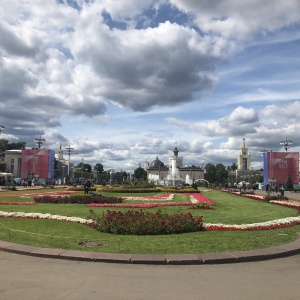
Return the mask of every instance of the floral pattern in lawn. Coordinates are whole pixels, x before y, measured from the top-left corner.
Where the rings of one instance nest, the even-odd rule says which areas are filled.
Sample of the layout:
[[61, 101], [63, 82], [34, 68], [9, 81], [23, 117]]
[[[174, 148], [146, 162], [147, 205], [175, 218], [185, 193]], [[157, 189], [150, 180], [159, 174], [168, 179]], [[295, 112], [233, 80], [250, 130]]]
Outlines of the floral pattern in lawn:
[[[243, 224], [239, 225], [233, 224], [234, 225], [225, 224], [221, 224], [203, 223], [203, 230], [208, 231], [224, 231], [226, 230], [235, 231], [263, 230], [281, 228], [290, 226], [299, 225], [300, 223], [300, 216], [296, 217], [291, 217], [264, 222], [249, 224]], [[72, 217], [56, 215], [37, 213], [12, 212], [0, 211], [0, 217], [5, 218], [19, 218], [40, 219], [44, 219], [64, 221], [79, 223], [85, 225], [93, 227], [95, 222], [91, 219], [85, 219], [77, 217]]]
[[169, 201], [173, 200], [174, 194], [164, 194], [160, 196], [151, 196], [133, 197], [122, 197], [122, 199], [127, 200], [147, 201]]
[[[1, 197], [10, 197], [14, 196], [14, 197], [18, 196], [21, 198], [32, 198], [36, 196], [43, 196], [46, 194], [50, 197], [56, 197], [59, 195], [66, 195], [74, 193], [76, 193], [76, 191], [50, 191], [52, 192], [47, 192], [42, 194], [40, 193], [25, 193], [19, 194], [21, 193], [15, 194], [1, 194]], [[39, 204], [35, 202], [11, 202], [7, 201], [3, 202], [0, 201], [0, 204], [5, 205], [30, 205]]]
[[[300, 201], [294, 200], [270, 200], [269, 203], [275, 204], [291, 208], [299, 209], [300, 211]], [[264, 200], [265, 196], [264, 195], [248, 194], [243, 194], [243, 196], [254, 200], [260, 200], [260, 201]], [[229, 193], [239, 195], [241, 194], [238, 192], [233, 192], [226, 190], [221, 190]]]
[[[163, 203], [155, 202], [139, 204], [108, 204], [106, 203], [100, 204], [92, 203], [87, 205], [90, 207], [109, 207], [128, 208], [149, 208], [158, 207], [179, 206], [190, 206], [192, 202], [193, 203], [197, 203], [200, 202], [205, 203], [213, 207], [214, 203], [204, 196], [198, 193], [192, 193], [187, 195], [191, 196], [190, 197], [191, 202], [175, 202]], [[129, 197], [131, 201], [132, 200], [134, 199], [131, 198], [137, 198], [135, 200], [139, 200], [143, 198], [143, 201], [147, 201], [148, 198], [151, 201], [155, 200], [155, 197], [156, 197], [160, 200], [166, 201], [162, 199], [166, 198], [169, 198], [170, 196], [171, 195], [173, 199], [174, 194], [165, 194], [163, 195], [158, 197], [156, 196], [148, 196], [150, 197], [143, 196], [145, 197]]]

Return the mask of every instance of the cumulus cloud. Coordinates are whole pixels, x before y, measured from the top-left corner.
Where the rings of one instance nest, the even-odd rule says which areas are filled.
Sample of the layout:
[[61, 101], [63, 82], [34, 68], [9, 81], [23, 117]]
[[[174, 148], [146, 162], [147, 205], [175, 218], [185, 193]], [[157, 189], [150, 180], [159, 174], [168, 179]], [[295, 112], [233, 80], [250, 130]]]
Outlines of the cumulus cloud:
[[230, 0], [219, 0], [211, 1], [207, 0], [203, 1], [191, 0], [170, 0], [170, 2], [179, 8], [185, 11], [194, 13], [197, 17], [197, 23], [200, 28], [206, 32], [211, 31], [224, 36], [232, 38], [243, 39], [258, 32], [262, 34], [266, 31], [273, 31], [285, 26], [288, 26], [299, 22], [300, 6], [298, 0], [274, 1], [246, 0], [242, 1]]
[[190, 122], [173, 118], [166, 118], [166, 122], [177, 126], [199, 131], [203, 135], [210, 137], [216, 137], [220, 136], [225, 137], [235, 136], [236, 135], [241, 136], [250, 133], [256, 132], [256, 127], [259, 122], [259, 117], [256, 111], [252, 108], [236, 107], [229, 115], [216, 120], [209, 120], [197, 122]]
[[[298, 137], [297, 116], [299, 101], [292, 104], [289, 110], [284, 105], [270, 105], [258, 112], [248, 106], [250, 101], [260, 102], [264, 100], [289, 101], [299, 98], [299, 91], [277, 92], [261, 88], [253, 92], [233, 96], [227, 103], [240, 105], [229, 113], [225, 112], [215, 120], [202, 113], [200, 121], [190, 121], [189, 116], [175, 115], [175, 110], [195, 101], [199, 106], [204, 96], [213, 92], [219, 80], [217, 70], [219, 66], [226, 62], [243, 47], [242, 40], [250, 36], [261, 35], [294, 25], [298, 20], [300, 10], [298, 0], [274, 1], [252, 1], [218, 0], [214, 1], [178, 0], [135, 0], [121, 1], [99, 0], [92, 1], [78, 0], [71, 1], [67, 0], [50, 1], [38, 0], [17, 1], [1, 0], [0, 11], [0, 119], [6, 126], [4, 137], [26, 141], [30, 146], [35, 137], [42, 135], [47, 138], [48, 145], [57, 148], [59, 142], [73, 144], [76, 149], [94, 161], [106, 159], [109, 165], [116, 166], [115, 162], [124, 161], [129, 167], [135, 164], [132, 154], [151, 156], [162, 155], [166, 160], [177, 141], [182, 152], [188, 153], [188, 162], [199, 161], [199, 154], [203, 155], [203, 159], [215, 159], [229, 156], [231, 150], [243, 136], [252, 137], [258, 147], [262, 145], [266, 136], [275, 143], [282, 131], [275, 129], [274, 124], [279, 124], [286, 134]], [[144, 134], [140, 140], [133, 140], [129, 133], [143, 129], [137, 124], [133, 130], [126, 130], [126, 144], [117, 141], [102, 143], [100, 123], [108, 131], [119, 118], [111, 118], [117, 106], [119, 115], [124, 113], [120, 127], [125, 128], [138, 112], [157, 112], [167, 117], [168, 109], [173, 118], [166, 118], [167, 123], [203, 135], [203, 141], [197, 138], [176, 140], [178, 132], [165, 132], [157, 127]], [[92, 122], [93, 129], [86, 132], [95, 136], [93, 141], [82, 139], [77, 132], [80, 125], [72, 123], [70, 131], [62, 129], [64, 120], [69, 119]], [[214, 139], [224, 139], [219, 150], [215, 148]], [[114, 139], [121, 132], [114, 129]], [[229, 140], [232, 136], [238, 140]], [[161, 112], [163, 106], [167, 109]]]

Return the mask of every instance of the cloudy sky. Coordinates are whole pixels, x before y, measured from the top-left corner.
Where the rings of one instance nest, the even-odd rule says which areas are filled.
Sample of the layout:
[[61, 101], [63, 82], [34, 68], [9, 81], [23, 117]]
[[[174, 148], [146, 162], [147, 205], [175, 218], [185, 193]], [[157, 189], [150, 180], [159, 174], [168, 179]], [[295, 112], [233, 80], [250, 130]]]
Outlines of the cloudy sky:
[[34, 147], [36, 138], [43, 137], [46, 141], [43, 147], [55, 150], [70, 146], [75, 149], [71, 159], [76, 163], [83, 161], [92, 165], [102, 163], [105, 170], [112, 169], [130, 171], [153, 161], [157, 156], [166, 164], [176, 144], [186, 165], [197, 165], [222, 163], [227, 166], [235, 162], [244, 138], [251, 154], [253, 169], [262, 168], [261, 150], [284, 151], [279, 142], [286, 139], [294, 141], [290, 151], [300, 151], [300, 18], [300, 4], [299, 0], [116, 0], [1, 0], [0, 7], [0, 124], [6, 125], [0, 137], [12, 142], [25, 141], [28, 147]]

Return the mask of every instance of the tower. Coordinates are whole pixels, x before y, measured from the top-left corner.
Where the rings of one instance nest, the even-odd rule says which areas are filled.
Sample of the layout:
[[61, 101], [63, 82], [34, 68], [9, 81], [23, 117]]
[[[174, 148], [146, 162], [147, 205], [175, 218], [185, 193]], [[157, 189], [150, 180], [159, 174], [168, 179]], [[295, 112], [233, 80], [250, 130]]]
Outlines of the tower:
[[238, 170], [251, 170], [251, 157], [246, 146], [245, 142], [245, 138], [243, 138], [243, 141], [241, 149], [237, 159]]

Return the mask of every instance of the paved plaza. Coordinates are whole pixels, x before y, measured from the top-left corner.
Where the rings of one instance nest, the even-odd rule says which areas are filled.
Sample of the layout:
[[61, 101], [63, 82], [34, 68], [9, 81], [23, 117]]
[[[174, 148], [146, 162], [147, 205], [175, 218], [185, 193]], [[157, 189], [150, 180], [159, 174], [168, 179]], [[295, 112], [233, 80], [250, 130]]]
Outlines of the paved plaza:
[[124, 300], [180, 299], [188, 300], [192, 299], [252, 300], [294, 300], [299, 299], [300, 255], [264, 261], [243, 263], [184, 266], [166, 265], [146, 265], [97, 263], [52, 259], [19, 255], [0, 251], [0, 300], [16, 300], [52, 300], [56, 299], [73, 300], [87, 299]]

